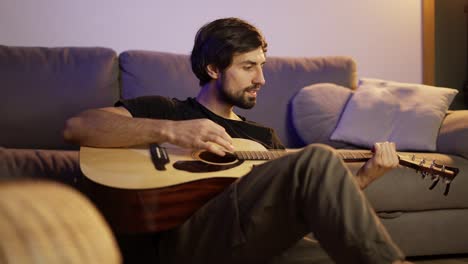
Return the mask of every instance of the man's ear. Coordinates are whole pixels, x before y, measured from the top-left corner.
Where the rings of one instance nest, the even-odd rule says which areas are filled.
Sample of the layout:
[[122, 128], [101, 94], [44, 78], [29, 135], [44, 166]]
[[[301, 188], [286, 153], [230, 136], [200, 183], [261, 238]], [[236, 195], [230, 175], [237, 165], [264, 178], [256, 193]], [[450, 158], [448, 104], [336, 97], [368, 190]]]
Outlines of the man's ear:
[[219, 71], [213, 64], [209, 64], [207, 67], [207, 72], [209, 76], [213, 79], [218, 79], [219, 77]]

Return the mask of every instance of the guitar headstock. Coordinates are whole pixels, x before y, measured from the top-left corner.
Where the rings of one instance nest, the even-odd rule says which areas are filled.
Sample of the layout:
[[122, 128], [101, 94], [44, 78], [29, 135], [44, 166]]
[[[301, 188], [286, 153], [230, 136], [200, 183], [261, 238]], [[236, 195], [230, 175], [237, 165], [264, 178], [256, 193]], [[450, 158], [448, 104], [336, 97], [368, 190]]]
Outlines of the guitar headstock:
[[410, 167], [420, 172], [423, 178], [430, 177], [432, 181], [432, 185], [428, 189], [433, 189], [441, 180], [446, 186], [444, 193], [444, 195], [447, 195], [449, 191], [451, 182], [452, 182], [459, 172], [458, 168], [448, 166], [437, 163], [435, 160], [427, 160], [424, 158], [418, 158], [414, 155], [409, 156], [399, 156], [400, 160], [400, 164]]

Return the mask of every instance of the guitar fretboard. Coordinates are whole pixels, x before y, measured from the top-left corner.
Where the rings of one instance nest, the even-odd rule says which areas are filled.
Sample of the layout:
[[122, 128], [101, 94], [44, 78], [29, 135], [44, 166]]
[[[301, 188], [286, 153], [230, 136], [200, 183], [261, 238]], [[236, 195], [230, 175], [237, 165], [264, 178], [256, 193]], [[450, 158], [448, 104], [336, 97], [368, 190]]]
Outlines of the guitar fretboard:
[[371, 152], [339, 152], [339, 154], [344, 161], [347, 162], [355, 162], [366, 161], [373, 157]]
[[243, 160], [270, 160], [278, 158], [286, 154], [288, 154], [288, 152], [284, 150], [274, 150], [270, 151], [238, 151], [234, 152], [234, 154], [238, 159]]
[[[403, 157], [399, 155], [399, 164], [414, 169], [423, 173], [437, 175], [444, 178], [450, 182], [458, 173], [458, 169], [451, 167], [439, 165], [434, 162], [436, 161], [428, 161], [421, 159], [416, 160], [414, 156], [411, 158]], [[240, 160], [270, 160], [278, 158], [286, 154], [290, 153], [290, 151], [284, 150], [269, 150], [267, 151], [263, 150], [261, 151], [237, 151], [233, 153], [234, 157]], [[374, 155], [369, 151], [341, 151], [337, 154], [342, 158], [344, 162], [363, 162], [369, 160]]]
[[[239, 151], [233, 152], [237, 159], [244, 160], [270, 160], [278, 158], [291, 152], [285, 150], [272, 150], [268, 151]], [[353, 162], [366, 161], [372, 157], [372, 152], [340, 152], [338, 153], [345, 162]]]

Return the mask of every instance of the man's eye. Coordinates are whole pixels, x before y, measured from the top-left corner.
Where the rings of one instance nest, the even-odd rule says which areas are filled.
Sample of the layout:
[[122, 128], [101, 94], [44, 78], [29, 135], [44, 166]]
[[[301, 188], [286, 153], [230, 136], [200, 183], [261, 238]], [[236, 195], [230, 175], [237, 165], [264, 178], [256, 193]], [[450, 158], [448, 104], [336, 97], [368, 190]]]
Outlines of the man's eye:
[[246, 66], [242, 68], [244, 68], [244, 70], [251, 70], [252, 68], [252, 66]]

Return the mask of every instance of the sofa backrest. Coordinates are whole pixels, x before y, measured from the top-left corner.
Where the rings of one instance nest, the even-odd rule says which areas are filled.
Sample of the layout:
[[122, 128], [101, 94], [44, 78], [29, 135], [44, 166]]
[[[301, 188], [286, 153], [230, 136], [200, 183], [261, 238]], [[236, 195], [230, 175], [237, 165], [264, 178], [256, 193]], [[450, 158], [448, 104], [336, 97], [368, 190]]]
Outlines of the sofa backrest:
[[[3, 101], [0, 105], [0, 146], [14, 148], [74, 149], [78, 147], [63, 142], [62, 131], [66, 120], [86, 109], [111, 106], [121, 97], [128, 98], [145, 95], [159, 95], [183, 99], [196, 96], [199, 90], [198, 81], [192, 72], [188, 55], [149, 51], [128, 50], [118, 56], [112, 49], [95, 47], [86, 48], [82, 47], [42, 48], [36, 47], [12, 47], [0, 45], [0, 84]], [[352, 88], [356, 88], [356, 64], [352, 59], [345, 57], [288, 58], [284, 57], [269, 57], [264, 68], [266, 84], [260, 92], [257, 106], [252, 110], [235, 110], [240, 114], [251, 120], [259, 122], [276, 129], [282, 141], [289, 147], [301, 147], [302, 143], [294, 132], [290, 116], [289, 105], [291, 99], [300, 89], [313, 83], [330, 82]]]
[[[355, 62], [350, 57], [330, 57], [300, 58], [268, 57], [264, 69], [266, 84], [260, 91], [257, 105], [251, 110], [238, 109], [237, 112], [249, 119], [274, 128], [278, 133], [282, 141], [289, 147], [301, 147], [302, 143], [295, 133], [291, 122], [289, 106], [290, 100], [301, 88], [315, 83], [326, 82], [334, 83], [354, 89], [357, 85], [356, 68]], [[147, 95], [159, 95], [183, 99], [196, 96], [199, 90], [198, 80], [192, 72], [188, 55], [146, 51], [130, 50], [120, 54], [119, 58], [121, 70], [121, 97], [126, 98]]]
[[85, 109], [112, 105], [119, 98], [119, 76], [117, 56], [113, 50], [106, 48], [49, 48], [27, 47], [14, 47], [0, 46], [0, 80], [1, 94], [3, 99], [0, 108], [1, 119], [0, 124], [0, 146], [15, 148], [29, 148], [68, 149], [77, 147], [64, 143], [62, 135], [65, 120]]

